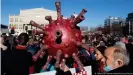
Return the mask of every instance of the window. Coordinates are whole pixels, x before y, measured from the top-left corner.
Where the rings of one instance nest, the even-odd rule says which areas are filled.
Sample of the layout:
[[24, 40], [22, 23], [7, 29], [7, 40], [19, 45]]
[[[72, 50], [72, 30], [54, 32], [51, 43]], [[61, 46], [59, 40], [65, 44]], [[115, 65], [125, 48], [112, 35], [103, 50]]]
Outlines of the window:
[[18, 22], [18, 18], [15, 18], [15, 22]]
[[18, 26], [18, 24], [14, 24], [16, 25], [17, 28]]
[[13, 22], [13, 18], [10, 18], [10, 22]]
[[19, 27], [17, 26], [19, 25], [15, 24], [16, 29]]
[[114, 21], [113, 24], [119, 24], [119, 22], [118, 21]]
[[22, 29], [22, 27], [19, 27], [19, 29]]
[[22, 22], [22, 18], [21, 17], [19, 22]]
[[19, 24], [19, 27], [23, 27], [23, 25], [21, 24]]

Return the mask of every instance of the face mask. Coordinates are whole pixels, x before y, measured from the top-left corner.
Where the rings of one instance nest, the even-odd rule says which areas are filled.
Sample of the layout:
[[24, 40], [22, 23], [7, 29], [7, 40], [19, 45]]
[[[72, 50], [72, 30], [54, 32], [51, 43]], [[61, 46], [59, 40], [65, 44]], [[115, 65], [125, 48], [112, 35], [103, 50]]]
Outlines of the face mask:
[[112, 66], [106, 66], [104, 69], [105, 72], [108, 72], [112, 70], [111, 67]]

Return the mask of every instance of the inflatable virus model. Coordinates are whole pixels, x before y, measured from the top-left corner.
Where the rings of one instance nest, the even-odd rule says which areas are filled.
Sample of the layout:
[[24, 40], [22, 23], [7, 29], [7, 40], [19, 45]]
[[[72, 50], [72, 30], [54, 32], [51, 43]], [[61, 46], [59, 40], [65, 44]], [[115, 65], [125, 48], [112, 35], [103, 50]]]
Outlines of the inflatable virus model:
[[[49, 54], [53, 56], [55, 56], [57, 51], [57, 50], [61, 50], [63, 53], [64, 54], [72, 55], [73, 53], [77, 52], [78, 48], [78, 46], [80, 47], [84, 47], [86, 46], [82, 45], [82, 37], [80, 29], [77, 25], [79, 23], [85, 19], [83, 15], [83, 14], [87, 12], [85, 9], [82, 10], [76, 18], [73, 14], [70, 18], [64, 19], [63, 20], [63, 16], [61, 14], [61, 6], [60, 2], [55, 2], [56, 7], [57, 11], [57, 18], [58, 19], [54, 20], [53, 21], [51, 16], [46, 16], [45, 19], [49, 21], [49, 24], [47, 25], [44, 26], [46, 27], [41, 27], [40, 25], [33, 21], [30, 21], [30, 23], [31, 25], [40, 29], [42, 30], [33, 30], [33, 33], [39, 35], [39, 34], [43, 34], [44, 36], [43, 41], [45, 48], [46, 49], [47, 49]], [[38, 54], [39, 56], [39, 53]]]

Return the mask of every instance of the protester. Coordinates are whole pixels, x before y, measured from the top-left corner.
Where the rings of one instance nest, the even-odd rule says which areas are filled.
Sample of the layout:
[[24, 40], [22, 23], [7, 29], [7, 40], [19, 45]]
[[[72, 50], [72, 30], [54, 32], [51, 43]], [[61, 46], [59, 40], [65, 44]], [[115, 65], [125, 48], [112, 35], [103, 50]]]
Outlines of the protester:
[[[46, 42], [42, 41], [43, 37], [32, 35], [32, 37], [30, 37], [30, 41], [28, 36], [26, 33], [22, 33], [18, 36], [13, 36], [13, 35], [0, 37], [0, 41], [1, 55], [2, 60], [1, 61], [2, 66], [1, 67], [2, 75], [27, 75], [35, 73], [49, 72], [54, 70], [56, 71], [56, 75], [72, 75], [71, 70], [70, 72], [69, 68], [75, 68], [77, 74], [81, 72], [81, 70], [84, 70], [83, 66], [91, 66], [92, 68], [92, 75], [100, 72], [101, 73], [107, 72], [110, 73], [132, 73], [131, 68], [133, 68], [133, 64], [132, 66], [133, 60], [132, 61], [133, 55], [133, 50], [132, 52], [133, 46], [133, 39], [128, 38], [128, 43], [122, 36], [121, 38], [115, 35], [96, 34], [86, 35], [82, 42], [82, 43], [87, 46], [85, 48], [79, 47], [78, 46], [78, 51], [75, 53], [76, 57], [75, 59], [67, 54], [63, 54], [61, 50], [57, 51], [57, 55], [55, 56], [50, 60], [48, 60], [51, 55], [47, 52], [47, 48], [44, 48], [45, 44], [44, 43]], [[129, 57], [128, 53], [130, 54], [130, 58]], [[129, 67], [128, 65], [129, 62]], [[28, 44], [27, 42], [28, 40]], [[78, 62], [77, 60], [78, 58]]]
[[129, 67], [130, 65], [133, 69], [133, 39], [131, 38], [128, 39], [128, 44], [126, 44], [127, 51], [129, 52], [130, 56], [130, 60]]
[[27, 51], [26, 46], [28, 39], [28, 35], [25, 33], [21, 33], [18, 37], [19, 44], [16, 46], [15, 47], [13, 51], [11, 52], [11, 56], [6, 57], [5, 61], [6, 59], [8, 62], [5, 73], [5, 75], [29, 75], [29, 68], [32, 64], [32, 54], [28, 52]]
[[3, 51], [7, 50], [7, 46], [4, 45], [4, 41], [3, 37], [0, 37], [0, 45], [1, 51]]
[[104, 69], [106, 72], [113, 73], [132, 73], [133, 72], [132, 69], [131, 70], [128, 66], [129, 60], [130, 62], [129, 56], [127, 52], [127, 51], [120, 47], [116, 46], [112, 46], [112, 47], [107, 48], [104, 53], [105, 59], [105, 63], [106, 67], [104, 67]]
[[[4, 41], [3, 37], [0, 37], [0, 42], [1, 56], [1, 75], [5, 74], [6, 70], [8, 69], [6, 68], [9, 60], [8, 56], [9, 57], [10, 56], [10, 52], [7, 50], [7, 46], [6, 46], [2, 43], [4, 43]], [[7, 60], [6, 61], [6, 59], [7, 59]]]
[[33, 44], [34, 40], [32, 39], [31, 38], [28, 42], [28, 44], [27, 51], [32, 53], [32, 55], [34, 55], [36, 50], [35, 49], [34, 42]]
[[65, 62], [67, 61], [65, 59], [61, 59], [63, 54], [61, 50], [58, 50], [56, 54], [56, 60], [55, 65], [56, 75], [72, 75], [69, 69], [66, 65]]
[[125, 38], [124, 37], [120, 37], [116, 43], [115, 42], [115, 46], [119, 46], [124, 49], [126, 49], [125, 42]]
[[100, 41], [99, 46], [97, 46], [97, 49], [101, 51], [102, 51], [102, 54], [106, 48], [107, 47], [103, 41]]
[[113, 37], [109, 36], [107, 36], [108, 40], [107, 39], [106, 45], [109, 47], [115, 45], [116, 42]]
[[97, 48], [95, 52], [97, 53], [95, 55], [97, 63], [98, 72], [103, 73], [104, 72], [103, 68], [105, 65], [105, 59], [103, 55], [104, 54], [104, 50], [99, 50]]
[[38, 58], [36, 62], [35, 63], [35, 73], [40, 73], [41, 70], [43, 66], [47, 61], [48, 56], [48, 52], [47, 51], [43, 51], [43, 53], [42, 51]]
[[53, 71], [55, 70], [54, 64], [55, 66], [56, 59], [54, 58], [51, 57], [53, 56], [48, 56], [48, 58], [46, 59], [48, 59], [44, 66], [42, 68], [40, 72], [44, 72]]
[[56, 68], [56, 75], [72, 75], [69, 69], [66, 65], [65, 63], [65, 59], [63, 59], [60, 65], [60, 67]]
[[64, 54], [64, 59], [65, 57], [66, 63], [65, 61], [66, 65], [70, 68], [73, 68], [73, 65], [72, 65], [74, 61], [73, 61], [72, 57], [67, 54]]

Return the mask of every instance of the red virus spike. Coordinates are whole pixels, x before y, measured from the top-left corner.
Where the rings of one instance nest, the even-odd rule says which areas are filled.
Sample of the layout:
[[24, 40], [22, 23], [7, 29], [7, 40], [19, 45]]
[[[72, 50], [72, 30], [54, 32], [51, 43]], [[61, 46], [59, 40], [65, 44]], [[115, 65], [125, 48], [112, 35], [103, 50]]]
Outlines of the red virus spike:
[[46, 16], [45, 19], [49, 21], [49, 24], [53, 23], [51, 22], [53, 21], [51, 16]]
[[38, 30], [34, 30], [36, 29], [32, 30], [32, 34], [37, 35], [41, 34], [48, 35], [46, 31]]
[[45, 50], [47, 50], [49, 48], [48, 45], [43, 46], [33, 57], [33, 60], [36, 61], [37, 61], [37, 60], [42, 52]]
[[59, 50], [56, 52], [56, 59], [55, 68], [58, 68], [60, 63], [62, 52], [63, 51]]
[[31, 20], [30, 23], [31, 25], [40, 29], [44, 30], [45, 29], [38, 24]]
[[36, 35], [43, 34], [44, 34], [44, 31], [38, 30], [34, 30], [36, 29], [32, 30], [32, 33]]
[[57, 20], [61, 20], [62, 19], [61, 10], [61, 6], [60, 2], [55, 2], [56, 7], [57, 11], [57, 17], [58, 15]]
[[84, 71], [83, 65], [80, 60], [76, 54], [77, 53], [73, 53], [72, 58], [73, 56], [74, 61], [78, 64], [78, 67], [80, 71]]
[[85, 9], [82, 9], [82, 11], [80, 13], [75, 19], [73, 23], [75, 25], [76, 25], [81, 22], [85, 19], [83, 15], [84, 14], [87, 12]]

